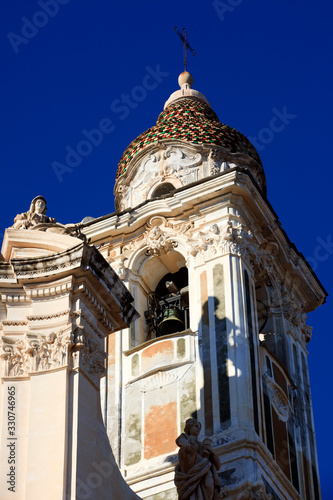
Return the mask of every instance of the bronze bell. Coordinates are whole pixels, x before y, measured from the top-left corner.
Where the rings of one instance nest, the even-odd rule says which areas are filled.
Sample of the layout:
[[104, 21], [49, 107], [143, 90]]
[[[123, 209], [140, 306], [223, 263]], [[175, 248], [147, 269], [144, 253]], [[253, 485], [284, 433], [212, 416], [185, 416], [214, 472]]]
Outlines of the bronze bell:
[[169, 307], [163, 311], [163, 315], [162, 320], [158, 325], [158, 335], [161, 336], [178, 332], [183, 331], [185, 326], [184, 322], [181, 318], [181, 313], [179, 309], [175, 307]]

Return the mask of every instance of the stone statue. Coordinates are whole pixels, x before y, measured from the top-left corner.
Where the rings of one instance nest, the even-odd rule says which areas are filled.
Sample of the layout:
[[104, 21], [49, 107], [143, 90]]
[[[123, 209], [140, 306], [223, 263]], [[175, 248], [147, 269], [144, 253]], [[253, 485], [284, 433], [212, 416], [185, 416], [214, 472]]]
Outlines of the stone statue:
[[198, 436], [201, 430], [201, 423], [194, 418], [187, 419], [184, 431], [176, 440], [176, 444], [180, 447], [178, 454], [179, 463], [175, 470], [175, 484], [177, 488], [179, 500], [215, 500], [220, 497], [221, 484], [217, 472], [220, 468], [220, 461], [213, 449], [212, 442], [209, 438], [205, 438], [202, 442], [198, 440]]
[[46, 199], [42, 196], [37, 196], [32, 200], [29, 211], [19, 214], [15, 217], [14, 222], [12, 228], [17, 229], [29, 229], [34, 227], [40, 224], [55, 224], [56, 220], [45, 215], [47, 210]]

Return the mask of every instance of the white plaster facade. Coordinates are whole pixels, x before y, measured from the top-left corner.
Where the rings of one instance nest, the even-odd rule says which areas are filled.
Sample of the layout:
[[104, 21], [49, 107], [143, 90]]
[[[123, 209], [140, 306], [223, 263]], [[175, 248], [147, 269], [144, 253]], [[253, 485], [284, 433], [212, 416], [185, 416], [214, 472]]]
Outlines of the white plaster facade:
[[137, 314], [131, 304], [132, 298], [115, 273], [96, 250], [77, 238], [62, 234], [40, 231], [6, 229], [0, 264], [0, 318], [1, 330], [0, 343], [1, 375], [1, 469], [0, 490], [2, 500], [53, 499], [120, 499], [137, 497], [128, 487], [119, 473], [103, 424], [100, 407], [99, 380], [105, 373], [105, 358], [104, 339], [118, 329], [126, 327]]

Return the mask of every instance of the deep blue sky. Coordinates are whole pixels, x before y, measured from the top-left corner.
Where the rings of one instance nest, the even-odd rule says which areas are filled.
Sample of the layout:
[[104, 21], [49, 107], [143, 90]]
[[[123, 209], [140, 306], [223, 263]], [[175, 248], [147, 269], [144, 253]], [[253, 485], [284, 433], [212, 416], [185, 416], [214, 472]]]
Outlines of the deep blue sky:
[[[41, 193], [48, 200], [48, 214], [63, 223], [78, 222], [88, 215], [97, 217], [114, 211], [113, 188], [117, 164], [126, 146], [140, 133], [154, 124], [165, 101], [177, 87], [177, 78], [182, 69], [182, 49], [172, 26], [186, 26], [190, 43], [197, 53], [196, 59], [190, 55], [188, 68], [194, 76], [194, 88], [205, 94], [221, 121], [236, 128], [249, 137], [262, 136], [267, 142], [260, 152], [267, 178], [268, 197], [289, 237], [310, 261], [328, 292], [332, 292], [333, 262], [332, 198], [331, 124], [332, 120], [332, 6], [329, 1], [317, 3], [307, 0], [225, 0], [231, 9], [219, 15], [212, 1], [196, 0], [189, 2], [169, 0], [113, 2], [109, 1], [63, 0], [56, 15], [47, 17], [36, 14], [42, 10], [36, 1], [13, 0], [2, 3], [0, 21], [1, 47], [1, 146], [0, 153], [2, 172], [0, 207], [0, 236], [16, 214], [27, 210], [33, 197]], [[327, 303], [309, 316], [308, 323], [314, 326], [313, 338], [309, 346], [309, 362], [323, 499], [333, 498], [331, 416], [332, 412], [331, 339], [332, 310], [330, 296]], [[65, 163], [66, 145], [75, 148], [85, 138], [81, 131], [95, 129], [103, 118], [112, 119], [113, 131], [103, 135], [103, 141], [90, 152], [72, 172], [65, 172], [60, 183], [52, 167], [53, 162]], [[147, 74], [147, 66], [155, 70], [158, 65], [164, 75], [158, 85], [144, 96], [135, 93]], [[133, 91], [138, 98], [127, 117], [110, 109], [112, 102]], [[261, 130], [269, 126], [275, 112], [284, 110], [293, 116], [281, 131], [269, 135]], [[27, 22], [23, 18], [43, 25], [35, 32], [23, 31], [31, 38], [19, 39]]]

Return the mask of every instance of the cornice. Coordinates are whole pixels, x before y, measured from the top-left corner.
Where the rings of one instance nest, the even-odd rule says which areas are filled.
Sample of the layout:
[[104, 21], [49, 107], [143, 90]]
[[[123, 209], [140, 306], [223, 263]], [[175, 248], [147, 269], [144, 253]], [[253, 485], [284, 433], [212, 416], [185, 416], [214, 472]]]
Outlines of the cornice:
[[279, 221], [275, 212], [256, 184], [249, 172], [239, 167], [236, 167], [211, 177], [206, 178], [176, 190], [171, 194], [163, 196], [159, 199], [149, 200], [134, 208], [121, 213], [115, 213], [93, 221], [83, 228], [83, 232], [94, 241], [101, 242], [106, 239], [118, 241], [131, 238], [143, 228], [148, 218], [158, 214], [167, 218], [188, 217], [192, 220], [196, 219], [199, 215], [194, 215], [200, 206], [210, 206], [220, 207], [223, 196], [235, 194], [241, 197], [248, 208], [257, 220], [258, 228], [265, 227], [265, 235], [264, 240], [268, 243], [278, 244], [279, 252], [277, 265], [279, 269], [280, 279], [288, 272], [292, 276], [294, 284], [303, 296], [305, 312], [313, 310], [325, 301], [327, 293], [310, 267], [303, 256], [289, 240]]

